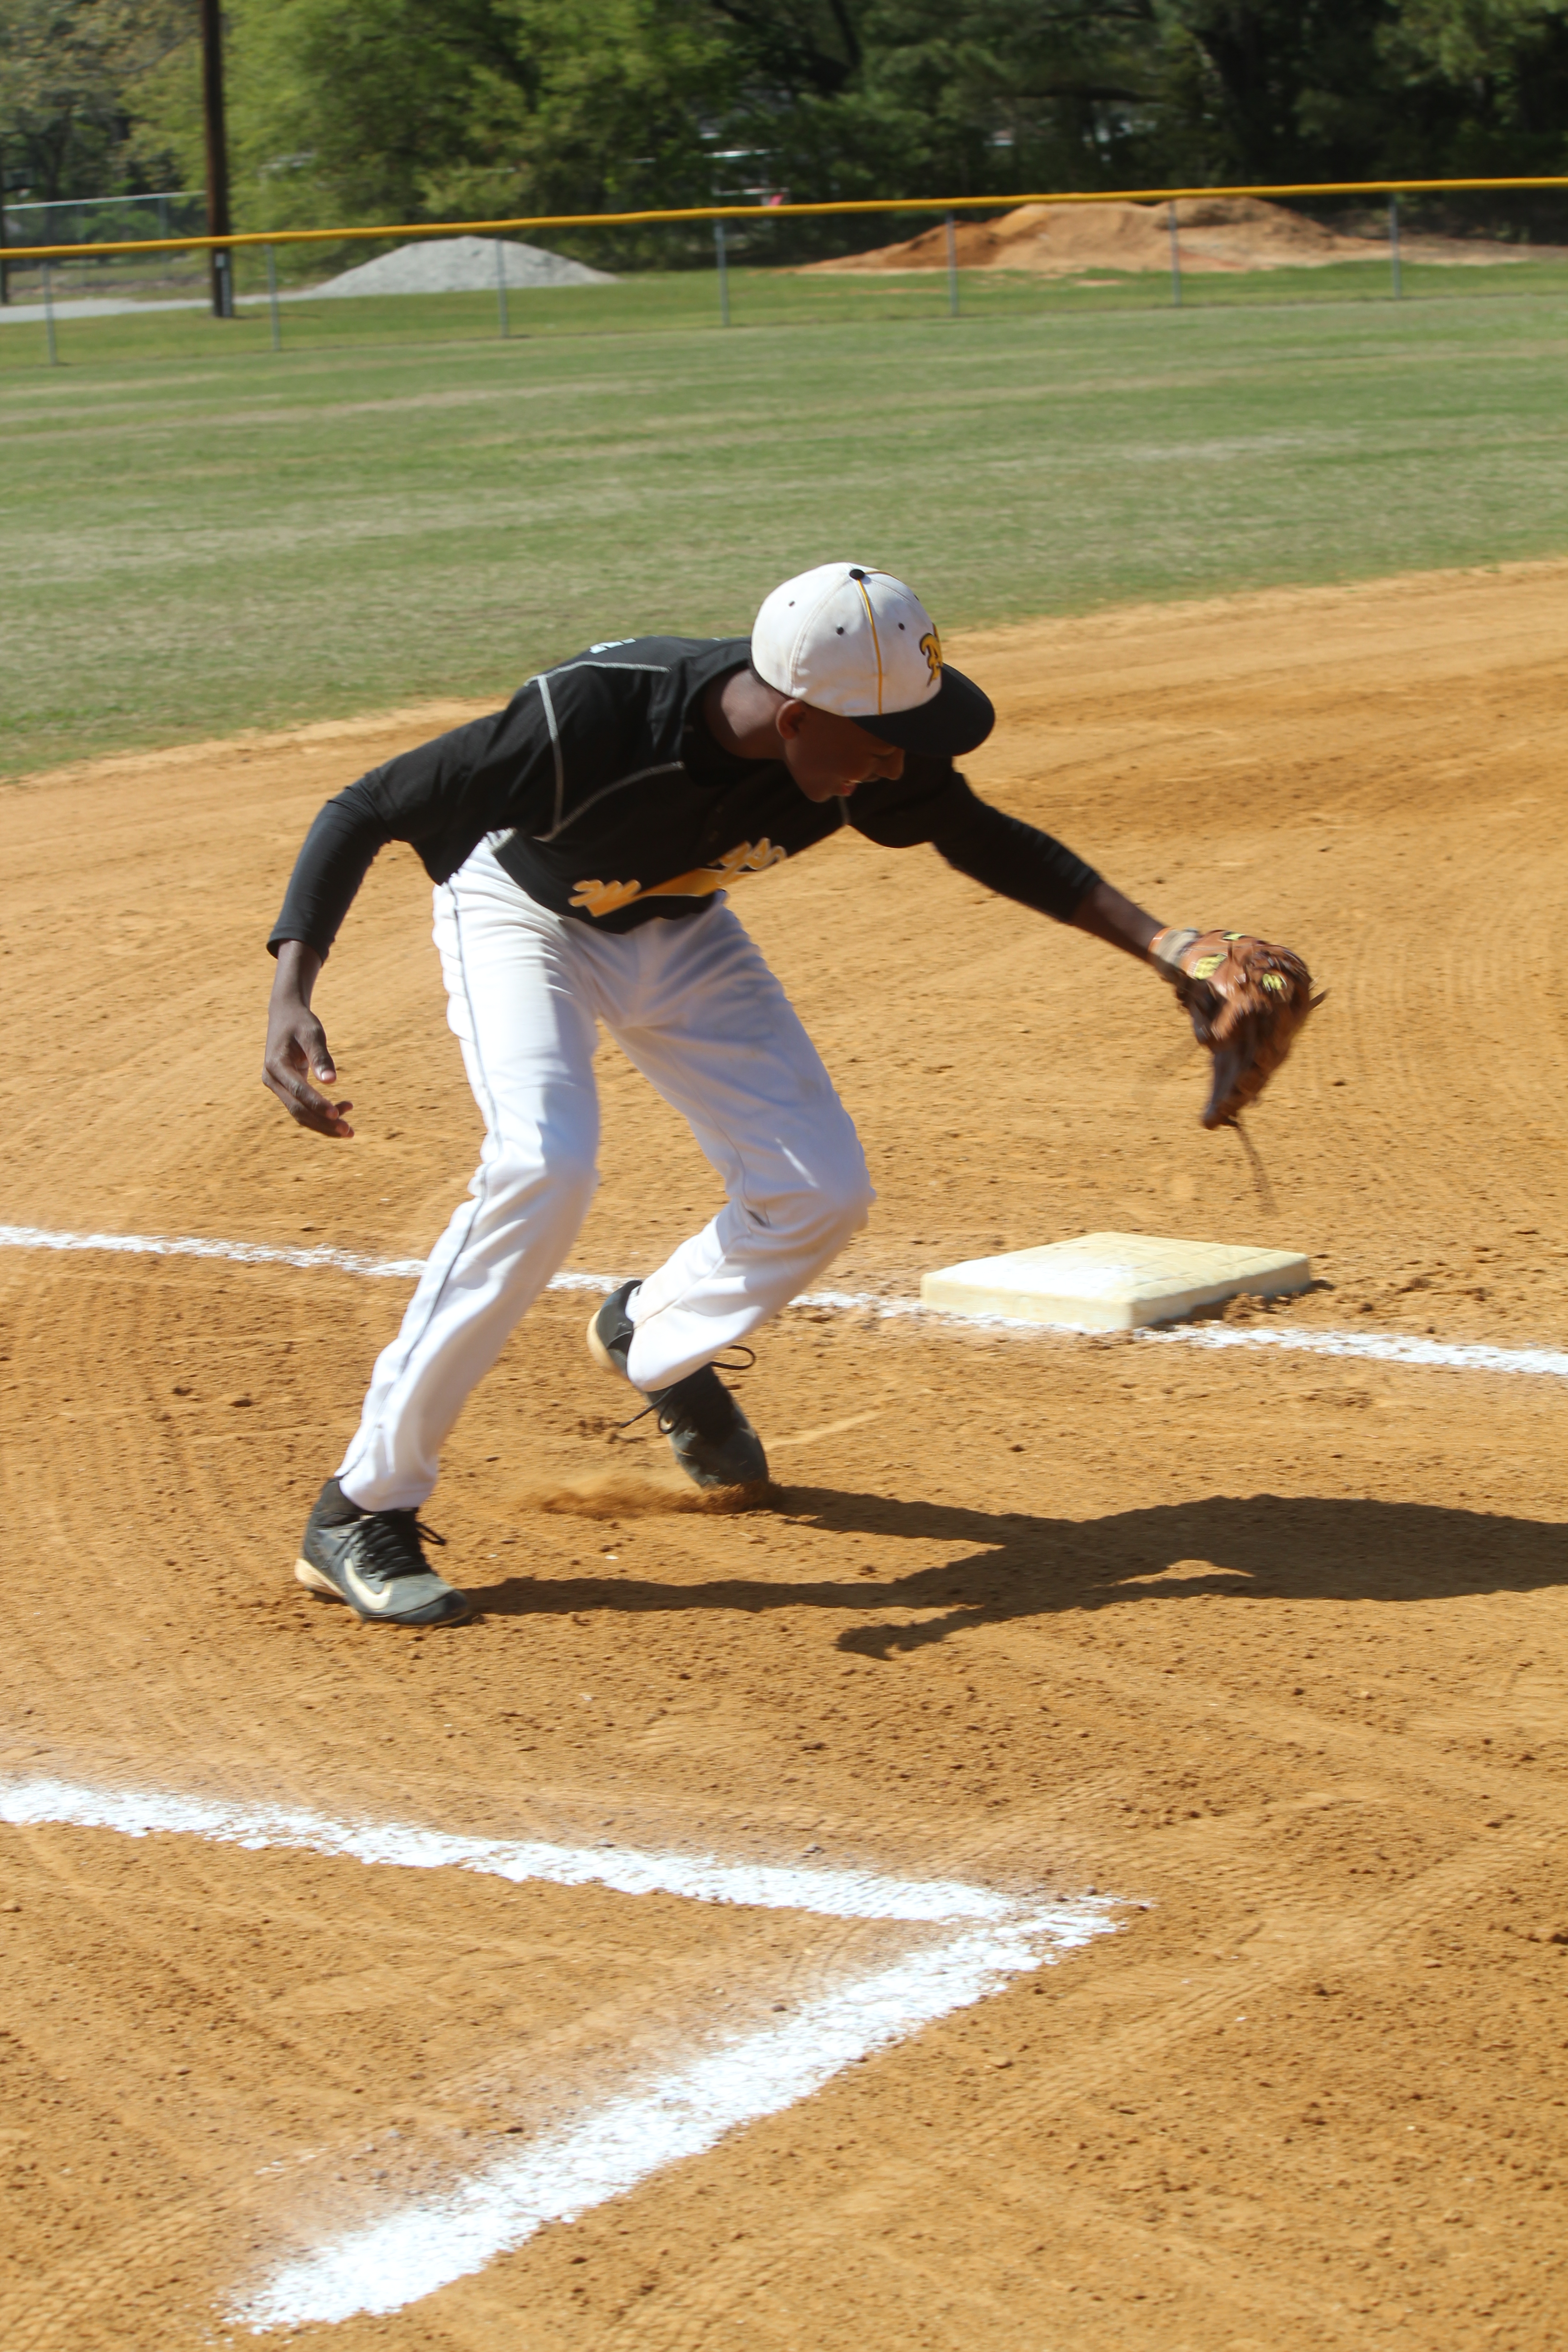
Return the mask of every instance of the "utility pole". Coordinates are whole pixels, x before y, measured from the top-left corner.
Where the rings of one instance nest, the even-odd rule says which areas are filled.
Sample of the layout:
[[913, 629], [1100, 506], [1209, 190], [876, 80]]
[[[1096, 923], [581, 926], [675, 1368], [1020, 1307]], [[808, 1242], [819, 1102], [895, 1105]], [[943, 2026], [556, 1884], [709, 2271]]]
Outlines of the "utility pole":
[[9, 304], [9, 275], [5, 251], [6, 238], [5, 210], [5, 179], [4, 145], [0, 142], [0, 305]]
[[[221, 13], [219, 0], [200, 0], [204, 107], [206, 165], [206, 215], [208, 235], [218, 236], [232, 234], [224, 105]], [[232, 251], [227, 248], [214, 248], [209, 255], [212, 308], [214, 316], [224, 320], [234, 315]]]

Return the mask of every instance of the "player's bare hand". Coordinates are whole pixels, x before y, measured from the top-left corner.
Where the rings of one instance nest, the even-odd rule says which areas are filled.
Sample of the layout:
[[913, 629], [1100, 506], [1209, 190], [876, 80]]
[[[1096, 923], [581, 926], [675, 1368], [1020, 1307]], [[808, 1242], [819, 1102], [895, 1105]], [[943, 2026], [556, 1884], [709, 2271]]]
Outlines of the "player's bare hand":
[[288, 941], [281, 948], [270, 1002], [263, 1080], [298, 1123], [314, 1132], [336, 1139], [351, 1139], [354, 1131], [344, 1116], [353, 1106], [349, 1099], [334, 1100], [319, 1091], [319, 1087], [336, 1085], [337, 1074], [322, 1025], [310, 1008], [310, 995], [321, 960], [300, 942]]

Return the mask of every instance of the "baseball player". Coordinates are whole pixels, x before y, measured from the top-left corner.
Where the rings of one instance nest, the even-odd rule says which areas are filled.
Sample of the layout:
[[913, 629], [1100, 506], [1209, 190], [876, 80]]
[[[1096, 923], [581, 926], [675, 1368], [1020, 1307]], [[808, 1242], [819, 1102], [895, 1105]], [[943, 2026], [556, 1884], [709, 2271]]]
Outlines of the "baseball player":
[[[1259, 943], [1162, 927], [1058, 842], [976, 797], [952, 764], [990, 734], [994, 709], [977, 685], [944, 663], [935, 624], [909, 586], [873, 567], [836, 562], [785, 582], [763, 604], [750, 638], [610, 640], [531, 679], [506, 708], [390, 761], [326, 803], [304, 841], [269, 944], [276, 956], [265, 1079], [300, 1126], [330, 1139], [353, 1136], [325, 1034], [310, 1000], [334, 937], [377, 850], [393, 840], [413, 843], [434, 881], [435, 930], [454, 1029], [486, 1128], [479, 1169], [374, 1372], [355, 1435], [310, 1512], [295, 1574], [310, 1591], [345, 1601], [366, 1622], [419, 1626], [458, 1620], [469, 1605], [427, 1562], [417, 1514], [437, 1482], [440, 1447], [468, 1394], [571, 1249], [595, 1188], [598, 1115], [592, 1066], [598, 1020], [684, 1118], [725, 1183], [722, 1210], [658, 1269], [622, 1283], [591, 1319], [587, 1343], [597, 1364], [641, 1393], [685, 1472], [702, 1487], [748, 1486], [767, 1477], [764, 1447], [714, 1363], [805, 1288], [865, 1222], [873, 1198], [859, 1142], [815, 1046], [729, 903], [727, 890], [849, 825], [887, 847], [929, 843], [965, 876], [1145, 961], [1173, 981], [1217, 1055], [1214, 1124], [1253, 1094], [1289, 1045], [1287, 1006], [1258, 990], [1238, 1028], [1224, 968]], [[1293, 991], [1300, 967], [1286, 951], [1266, 950]]]

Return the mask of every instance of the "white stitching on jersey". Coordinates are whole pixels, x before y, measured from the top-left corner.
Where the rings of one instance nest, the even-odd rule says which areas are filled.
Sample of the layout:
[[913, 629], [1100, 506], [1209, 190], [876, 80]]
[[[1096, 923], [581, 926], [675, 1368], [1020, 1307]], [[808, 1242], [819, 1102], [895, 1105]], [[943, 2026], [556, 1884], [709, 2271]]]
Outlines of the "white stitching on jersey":
[[546, 677], [541, 674], [535, 681], [539, 688], [553, 752], [555, 781], [555, 793], [553, 810], [553, 827], [558, 830], [563, 820], [565, 776], [563, 757], [553, 705]]
[[605, 797], [625, 787], [655, 775], [683, 772], [683, 762], [678, 761], [654, 765], [626, 775], [592, 793], [566, 816], [559, 818], [550, 832], [531, 837], [542, 843], [548, 843]]
[[584, 656], [570, 662], [556, 665], [552, 674], [560, 675], [581, 667], [595, 667], [625, 671], [640, 671], [657, 675], [666, 675], [674, 665], [605, 661], [596, 661]]

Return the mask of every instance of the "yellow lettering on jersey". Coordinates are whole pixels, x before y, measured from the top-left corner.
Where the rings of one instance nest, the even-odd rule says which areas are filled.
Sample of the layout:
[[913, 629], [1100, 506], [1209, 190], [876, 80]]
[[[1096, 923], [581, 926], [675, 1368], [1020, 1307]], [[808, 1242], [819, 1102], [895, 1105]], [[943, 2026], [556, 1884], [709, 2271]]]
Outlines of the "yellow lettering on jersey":
[[626, 883], [593, 880], [580, 882], [574, 888], [570, 903], [573, 907], [584, 909], [596, 919], [609, 914], [642, 896], [640, 884], [635, 881]]
[[716, 861], [646, 888], [637, 882], [580, 881], [574, 887], [570, 903], [598, 919], [643, 898], [658, 896], [695, 897], [711, 895], [742, 874], [763, 871], [786, 859], [788, 852], [765, 837], [758, 844], [743, 843]]

